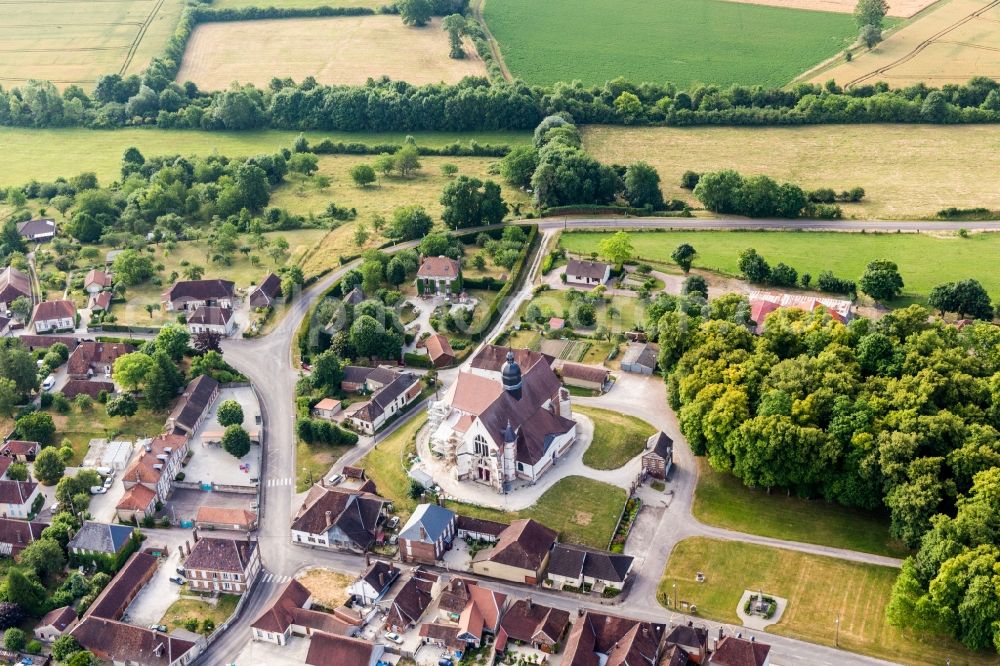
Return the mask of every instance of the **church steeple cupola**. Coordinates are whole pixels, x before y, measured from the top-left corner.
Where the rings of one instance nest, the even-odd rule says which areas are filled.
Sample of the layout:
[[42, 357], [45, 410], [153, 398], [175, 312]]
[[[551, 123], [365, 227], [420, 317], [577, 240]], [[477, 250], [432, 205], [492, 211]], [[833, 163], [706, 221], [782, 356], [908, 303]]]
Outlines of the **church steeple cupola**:
[[512, 444], [516, 444], [517, 436], [509, 420], [508, 419], [507, 425], [504, 431], [503, 436], [505, 445]]
[[516, 399], [520, 399], [521, 395], [522, 381], [522, 375], [520, 367], [516, 362], [512, 350], [508, 350], [505, 362], [501, 370], [503, 387], [510, 395]]

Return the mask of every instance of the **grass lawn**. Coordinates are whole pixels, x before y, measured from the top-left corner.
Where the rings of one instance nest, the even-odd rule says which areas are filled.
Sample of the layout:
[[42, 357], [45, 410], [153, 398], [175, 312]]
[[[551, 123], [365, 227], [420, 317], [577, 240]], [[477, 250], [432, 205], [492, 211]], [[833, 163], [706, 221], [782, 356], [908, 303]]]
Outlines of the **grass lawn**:
[[[889, 259], [897, 263], [905, 284], [904, 297], [926, 297], [934, 286], [944, 282], [976, 277], [992, 294], [1000, 294], [1000, 274], [992, 268], [1000, 263], [1000, 234], [992, 233], [973, 234], [964, 239], [955, 234], [873, 234], [822, 232], [645, 232], [629, 233], [638, 260], [671, 263], [670, 254], [677, 245], [687, 242], [693, 245], [699, 253], [694, 262], [695, 267], [738, 276], [738, 253], [747, 248], [754, 248], [772, 264], [782, 261], [798, 270], [817, 276], [824, 270], [830, 270], [838, 277], [855, 280], [861, 277], [868, 262], [874, 259]], [[600, 232], [563, 233], [560, 242], [567, 250], [586, 254], [598, 250], [599, 243], [607, 234]]]
[[[571, 476], [560, 480], [544, 493], [534, 507], [521, 511], [511, 512], [454, 502], [447, 503], [450, 508], [465, 515], [506, 522], [520, 518], [532, 518], [560, 532], [562, 540], [598, 548], [606, 548], [616, 527], [626, 496], [624, 489], [583, 477]], [[392, 500], [401, 520], [405, 520], [416, 506], [417, 502], [409, 497], [410, 480], [403, 466], [409, 455], [415, 453], [415, 435], [426, 420], [417, 416], [407, 422], [368, 453], [359, 463], [376, 485], [381, 495]]]
[[[529, 302], [524, 303], [519, 310], [519, 316], [523, 316], [530, 304], [538, 305], [545, 321], [552, 317], [565, 318], [568, 324], [573, 324], [576, 331], [585, 333], [598, 327], [605, 327], [615, 331], [625, 331], [632, 330], [637, 322], [642, 322], [645, 317], [645, 309], [639, 299], [626, 296], [617, 296], [605, 297], [607, 303], [597, 306], [594, 326], [585, 328], [574, 324], [575, 315], [574, 310], [568, 296], [569, 291], [553, 289], [537, 293]], [[617, 312], [609, 312], [609, 308], [614, 308]]]
[[759, 535], [897, 557], [905, 557], [909, 552], [901, 543], [889, 537], [889, 526], [887, 518], [878, 514], [848, 509], [819, 499], [805, 500], [780, 494], [768, 494], [762, 490], [746, 488], [734, 475], [713, 471], [704, 459], [699, 458], [699, 479], [693, 507], [695, 517], [707, 524]]
[[630, 4], [625, 12], [618, 3], [601, 0], [489, 0], [484, 7], [485, 18], [513, 75], [534, 84], [579, 80], [590, 86], [623, 76], [627, 81], [670, 81], [684, 88], [696, 83], [783, 85], [803, 71], [840, 51], [854, 39], [857, 31], [850, 15], [731, 3], [718, 0], [652, 0]]
[[842, 190], [861, 185], [867, 194], [861, 203], [841, 205], [845, 216], [866, 219], [928, 217], [949, 206], [1000, 209], [1000, 128], [996, 125], [953, 125], [869, 124], [786, 127], [729, 127], [655, 128], [588, 126], [583, 129], [585, 149], [606, 163], [626, 164], [644, 159], [658, 170], [665, 197], [682, 199], [701, 207], [690, 191], [679, 188], [681, 176], [686, 169], [700, 172], [731, 168], [748, 175], [764, 174], [811, 189], [826, 187]]
[[50, 410], [57, 431], [53, 440], [58, 445], [64, 438], [70, 440], [75, 455], [69, 464], [76, 467], [84, 460], [90, 439], [111, 439], [117, 437], [133, 440], [142, 437], [153, 437], [162, 432], [167, 416], [167, 412], [154, 412], [142, 406], [133, 417], [109, 417], [104, 406], [95, 401], [92, 409], [82, 412], [74, 406], [65, 414]]
[[[769, 627], [768, 632], [831, 646], [835, 644], [836, 620], [840, 618], [839, 644], [842, 648], [912, 665], [940, 665], [949, 657], [952, 664], [996, 664], [996, 654], [974, 654], [948, 638], [916, 631], [900, 629], [889, 625], [885, 617], [885, 610], [896, 575], [895, 569], [743, 543], [693, 537], [679, 543], [672, 553], [658, 591], [659, 602], [665, 606], [676, 581], [678, 599], [698, 606], [698, 615], [715, 620], [739, 624], [736, 608], [744, 589], [757, 590], [789, 599], [788, 606], [779, 624]], [[695, 572], [703, 572], [707, 578], [703, 584], [695, 582]]]
[[[103, 185], [119, 179], [122, 154], [131, 146], [138, 148], [146, 157], [161, 155], [208, 155], [216, 152], [233, 158], [273, 152], [291, 145], [300, 132], [293, 131], [267, 130], [237, 132], [210, 132], [195, 130], [162, 130], [154, 128], [126, 128], [111, 130], [95, 130], [75, 128], [53, 129], [35, 129], [0, 127], [0, 143], [4, 148], [5, 159], [0, 162], [0, 186], [21, 185], [32, 179], [49, 182], [60, 176], [71, 177], [83, 171], [94, 171]], [[451, 133], [425, 132], [412, 132], [418, 145], [436, 147], [458, 142], [465, 143], [473, 139], [482, 144], [503, 145], [527, 144], [531, 142], [531, 133], [503, 132]], [[355, 142], [370, 144], [401, 144], [408, 133], [305, 132], [305, 136], [312, 144], [328, 138], [334, 141]]]
[[580, 407], [576, 407], [575, 411], [590, 417], [594, 423], [594, 438], [583, 457], [584, 464], [594, 469], [607, 470], [620, 468], [644, 450], [646, 442], [656, 431], [651, 425], [638, 418], [602, 409]]
[[229, 618], [235, 609], [240, 596], [229, 594], [220, 594], [218, 603], [214, 605], [204, 601], [189, 599], [178, 599], [167, 610], [159, 622], [168, 627], [168, 631], [178, 628], [183, 628], [185, 620], [192, 618], [198, 619], [199, 625], [199, 630], [205, 618], [211, 620], [215, 626], [219, 626]]
[[305, 492], [315, 483], [319, 482], [337, 460], [347, 451], [348, 447], [344, 446], [335, 446], [319, 443], [309, 444], [297, 438], [296, 453], [297, 474], [296, 487], [296, 492]]
[[344, 604], [350, 598], [346, 588], [354, 581], [355, 577], [351, 575], [324, 569], [319, 568], [310, 570], [296, 580], [311, 592], [315, 603], [328, 609], [333, 609]]

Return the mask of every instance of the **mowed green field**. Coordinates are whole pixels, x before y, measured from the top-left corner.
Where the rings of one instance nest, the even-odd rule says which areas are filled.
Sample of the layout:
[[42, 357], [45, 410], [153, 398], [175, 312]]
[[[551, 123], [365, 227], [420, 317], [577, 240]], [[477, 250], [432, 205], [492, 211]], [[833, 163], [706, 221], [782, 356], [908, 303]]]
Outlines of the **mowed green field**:
[[0, 14], [0, 85], [15, 86], [32, 79], [49, 80], [61, 88], [73, 83], [91, 89], [99, 75], [114, 73], [132, 74], [141, 72], [152, 58], [161, 53], [172, 33], [184, 6], [184, 0], [50, 0], [46, 1], [4, 0]]
[[[914, 666], [939, 666], [950, 660], [951, 666], [997, 664], [997, 653], [969, 651], [953, 640], [926, 632], [894, 627], [886, 621], [885, 610], [898, 569], [743, 543], [702, 538], [692, 538], [680, 542], [673, 551], [658, 590], [658, 600], [665, 606], [675, 590], [679, 601], [697, 605], [697, 616], [739, 625], [736, 608], [745, 589], [788, 599], [788, 605], [779, 623], [768, 627], [767, 633], [778, 634], [829, 646], [839, 641], [840, 648]], [[696, 572], [705, 573], [705, 583], [695, 583]], [[768, 637], [754, 632], [765, 644]]]
[[[84, 171], [94, 171], [103, 184], [110, 182], [119, 176], [121, 157], [127, 148], [134, 146], [147, 156], [179, 154], [186, 155], [206, 155], [215, 152], [231, 157], [249, 156], [290, 146], [299, 133], [292, 131], [267, 130], [244, 132], [206, 132], [194, 130], [160, 130], [152, 128], [127, 128], [110, 131], [79, 129], [28, 129], [0, 127], [0, 144], [3, 148], [3, 158], [0, 162], [0, 187], [22, 184], [32, 179], [52, 180], [60, 176], [69, 177]], [[474, 139], [481, 144], [516, 144], [531, 143], [530, 133], [498, 132], [484, 132], [469, 134], [424, 132], [412, 134], [419, 145], [433, 147], [459, 142], [464, 143]], [[307, 132], [306, 136], [313, 144], [323, 139], [371, 144], [399, 144], [406, 138], [406, 133], [378, 133], [356, 134], [340, 132]]]
[[[738, 255], [743, 249], [754, 248], [772, 264], [781, 261], [816, 278], [823, 270], [829, 270], [839, 277], [856, 280], [860, 278], [868, 262], [874, 259], [888, 259], [897, 262], [905, 284], [904, 297], [925, 298], [933, 287], [944, 282], [968, 278], [977, 278], [994, 297], [1000, 296], [1000, 274], [996, 270], [1000, 257], [1000, 233], [977, 233], [963, 239], [957, 235], [903, 234], [874, 234], [823, 232], [716, 232], [669, 231], [665, 232], [633, 232], [629, 234], [638, 259], [671, 264], [670, 253], [681, 243], [690, 243], [699, 251], [693, 266], [730, 275], [739, 275]], [[599, 243], [611, 232], [573, 232], [562, 234], [560, 241], [563, 248], [575, 253], [599, 252]]]
[[796, 10], [714, 0], [642, 0], [625, 4], [616, 0], [486, 0], [484, 16], [513, 75], [536, 85], [575, 80], [598, 85], [621, 76], [630, 81], [672, 82], [684, 88], [696, 83], [783, 85], [808, 68], [839, 52], [857, 36], [853, 18], [848, 14]]
[[285, 9], [313, 8], [326, 6], [339, 7], [366, 7], [377, 11], [380, 7], [393, 4], [391, 0], [213, 0], [211, 8], [224, 9], [254, 7], [264, 7], [275, 6]]

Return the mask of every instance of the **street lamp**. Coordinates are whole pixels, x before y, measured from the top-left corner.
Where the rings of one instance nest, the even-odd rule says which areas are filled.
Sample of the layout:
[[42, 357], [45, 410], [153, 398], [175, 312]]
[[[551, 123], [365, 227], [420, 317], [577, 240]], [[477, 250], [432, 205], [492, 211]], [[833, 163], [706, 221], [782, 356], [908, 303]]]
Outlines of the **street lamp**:
[[836, 627], [835, 642], [835, 646], [839, 648], [839, 636], [840, 616], [839, 612], [836, 617], [835, 623]]
[[673, 595], [674, 609], [677, 610], [678, 608], [677, 589], [677, 585], [676, 580], [673, 584]]

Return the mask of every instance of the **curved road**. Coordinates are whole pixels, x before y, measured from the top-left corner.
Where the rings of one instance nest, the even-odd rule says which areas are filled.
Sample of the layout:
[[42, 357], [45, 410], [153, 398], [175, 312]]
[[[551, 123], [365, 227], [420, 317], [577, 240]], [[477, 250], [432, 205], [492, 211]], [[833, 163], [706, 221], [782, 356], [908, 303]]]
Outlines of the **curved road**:
[[[705, 525], [693, 518], [691, 506], [698, 473], [693, 456], [679, 432], [674, 414], [665, 408], [664, 382], [651, 381], [641, 394], [659, 391], [652, 400], [638, 401], [624, 386], [594, 403], [638, 415], [671, 434], [675, 441], [675, 467], [671, 479], [673, 498], [656, 531], [655, 547], [647, 555], [621, 612], [641, 618], [661, 621], [674, 615], [657, 603], [655, 589], [673, 546], [686, 537], [699, 536], [738, 540], [896, 567], [900, 561], [873, 555], [749, 535]], [[265, 448], [262, 479], [296, 478], [294, 420], [295, 371], [292, 362], [297, 330], [309, 312], [313, 302], [357, 262], [352, 262], [327, 275], [294, 298], [274, 332], [256, 339], [226, 340], [223, 345], [226, 360], [248, 377], [258, 392], [264, 419]], [[886, 231], [1000, 230], [1000, 221], [971, 223], [925, 222], [775, 220], [647, 218], [550, 218], [539, 220], [519, 220], [517, 224], [538, 224], [547, 239], [555, 230], [572, 228], [763, 229], [781, 230]], [[294, 510], [294, 480], [291, 486], [262, 486], [258, 537], [265, 569], [276, 576], [291, 576], [305, 566], [319, 564], [347, 572], [360, 572], [364, 559], [350, 554], [298, 547], [290, 542], [289, 526]], [[264, 608], [281, 583], [260, 579], [248, 597], [240, 614], [199, 658], [198, 663], [231, 663], [248, 644], [250, 623]], [[812, 664], [883, 664], [880, 660], [780, 636], [742, 630], [744, 635], [755, 633], [772, 646], [773, 660], [784, 665], [797, 660]], [[493, 586], [513, 594], [531, 596], [553, 606], [567, 608], [608, 608], [603, 604], [553, 592], [490, 581]], [[497, 328], [506, 325], [521, 300], [530, 294], [540, 261], [540, 253], [532, 261], [524, 288], [511, 299]], [[391, 252], [416, 245], [406, 242], [386, 251]], [[715, 630], [717, 623], [703, 622]]]

